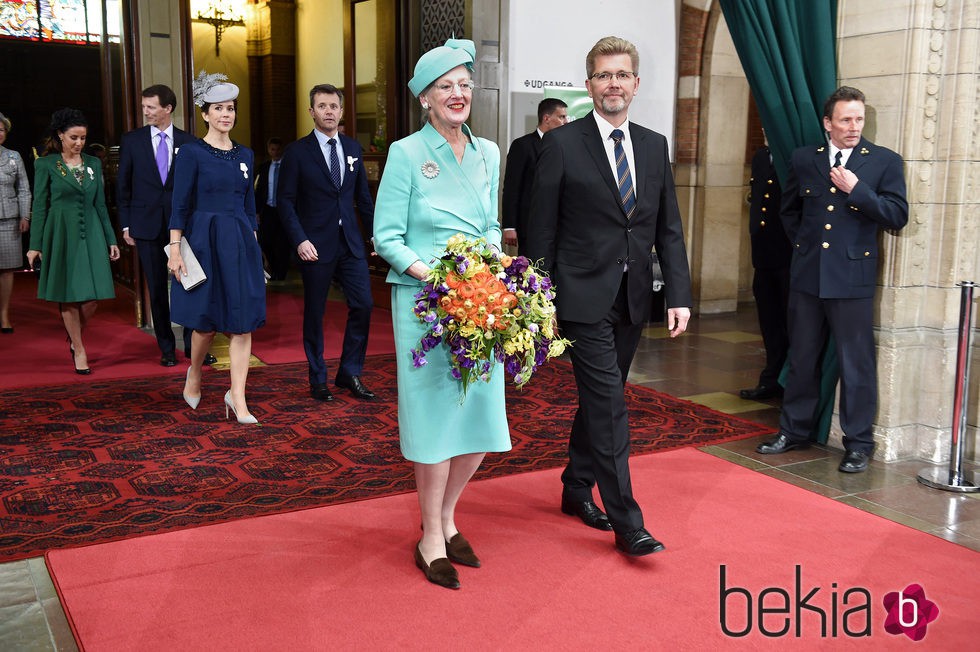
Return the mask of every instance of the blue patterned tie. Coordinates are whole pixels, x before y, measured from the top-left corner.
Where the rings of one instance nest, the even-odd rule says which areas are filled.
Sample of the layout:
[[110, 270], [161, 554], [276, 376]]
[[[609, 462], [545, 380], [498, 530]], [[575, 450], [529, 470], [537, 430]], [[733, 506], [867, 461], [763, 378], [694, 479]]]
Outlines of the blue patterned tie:
[[330, 148], [329, 158], [330, 178], [338, 189], [341, 187], [341, 180], [340, 163], [336, 148], [336, 139], [331, 137], [328, 141]]
[[628, 219], [631, 218], [635, 210], [636, 202], [633, 183], [628, 161], [622, 143], [624, 136], [623, 131], [616, 129], [611, 132], [611, 136], [614, 141], [614, 154], [616, 162], [617, 176], [617, 183], [621, 199], [621, 203]]

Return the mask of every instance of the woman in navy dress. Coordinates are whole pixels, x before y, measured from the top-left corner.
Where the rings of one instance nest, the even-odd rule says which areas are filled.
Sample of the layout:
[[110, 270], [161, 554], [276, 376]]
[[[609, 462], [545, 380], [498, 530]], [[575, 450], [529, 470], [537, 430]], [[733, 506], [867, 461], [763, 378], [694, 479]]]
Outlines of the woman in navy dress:
[[[176, 279], [171, 284], [171, 313], [173, 321], [193, 330], [191, 360], [183, 392], [184, 400], [195, 410], [201, 398], [202, 364], [216, 331], [229, 333], [231, 389], [225, 394], [226, 416], [233, 411], [239, 423], [258, 423], [246, 407], [245, 388], [251, 352], [251, 333], [266, 322], [265, 288], [261, 252], [256, 237], [257, 224], [253, 187], [254, 154], [251, 150], [232, 141], [229, 134], [236, 120], [238, 88], [233, 84], [220, 82], [224, 75], [206, 76], [202, 74], [194, 83], [194, 98], [209, 129], [203, 139], [186, 144], [175, 151], [173, 209], [170, 222], [169, 269]], [[186, 291], [179, 280], [187, 271], [180, 252], [181, 236], [186, 239], [208, 278], [199, 285]]]

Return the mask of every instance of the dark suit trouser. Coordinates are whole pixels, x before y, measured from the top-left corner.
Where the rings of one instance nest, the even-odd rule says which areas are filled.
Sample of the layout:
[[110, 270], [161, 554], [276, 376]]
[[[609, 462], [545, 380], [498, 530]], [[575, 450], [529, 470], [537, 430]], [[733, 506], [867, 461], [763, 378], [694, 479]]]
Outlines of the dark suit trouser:
[[569, 442], [569, 461], [562, 475], [565, 495], [575, 501], [592, 501], [592, 486], [597, 484], [603, 505], [616, 531], [622, 533], [644, 526], [642, 513], [632, 494], [629, 464], [630, 438], [624, 388], [629, 369], [643, 329], [643, 324], [630, 324], [626, 294], [626, 275], [613, 306], [603, 320], [593, 325], [566, 321], [560, 323], [563, 336], [574, 341], [569, 350], [579, 395], [579, 404], [573, 424]]
[[[175, 350], [175, 339], [171, 324], [168, 286], [169, 274], [165, 249], [169, 241], [169, 231], [165, 231], [156, 240], [135, 239], [138, 254], [146, 281], [150, 299], [150, 311], [152, 316], [154, 332], [160, 349], [163, 354], [172, 354]], [[184, 352], [190, 351], [190, 345], [192, 329], [183, 328]]]
[[872, 454], [874, 446], [872, 428], [877, 405], [876, 353], [872, 327], [873, 299], [823, 299], [796, 291], [790, 293], [789, 314], [790, 340], [789, 358], [790, 364], [780, 421], [780, 431], [793, 441], [806, 441], [813, 429], [816, 410], [820, 394], [820, 375], [823, 346], [829, 330], [834, 336], [840, 367], [840, 422], [844, 435], [843, 442], [846, 450]]
[[333, 261], [313, 264], [302, 264], [301, 271], [304, 287], [304, 310], [303, 333], [304, 347], [309, 366], [309, 380], [311, 385], [326, 384], [327, 367], [323, 359], [323, 321], [327, 299], [332, 281], [336, 274], [346, 298], [348, 309], [342, 352], [337, 377], [345, 378], [361, 375], [367, 348], [370, 320], [373, 304], [370, 288], [370, 280], [366, 259], [353, 256], [341, 235], [340, 246], [341, 252]]
[[758, 385], [777, 386], [779, 375], [785, 363], [789, 344], [788, 331], [789, 267], [770, 269], [755, 269], [752, 288], [755, 299], [760, 330], [766, 351], [766, 364], [760, 375]]
[[261, 210], [258, 235], [260, 244], [269, 264], [269, 273], [272, 280], [281, 280], [285, 278], [289, 265], [291, 253], [290, 243], [276, 207], [265, 205]]

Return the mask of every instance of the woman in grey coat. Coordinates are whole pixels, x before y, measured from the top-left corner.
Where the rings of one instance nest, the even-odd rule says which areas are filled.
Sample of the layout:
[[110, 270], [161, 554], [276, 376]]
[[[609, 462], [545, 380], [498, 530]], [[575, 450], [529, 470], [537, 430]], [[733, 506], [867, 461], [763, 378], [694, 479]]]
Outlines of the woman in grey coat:
[[30, 222], [31, 193], [25, 167], [21, 155], [2, 146], [11, 127], [11, 121], [0, 112], [0, 333], [5, 334], [13, 333], [13, 327], [9, 314], [9, 307], [13, 286], [14, 270], [22, 266], [23, 255], [20, 235], [28, 230]]

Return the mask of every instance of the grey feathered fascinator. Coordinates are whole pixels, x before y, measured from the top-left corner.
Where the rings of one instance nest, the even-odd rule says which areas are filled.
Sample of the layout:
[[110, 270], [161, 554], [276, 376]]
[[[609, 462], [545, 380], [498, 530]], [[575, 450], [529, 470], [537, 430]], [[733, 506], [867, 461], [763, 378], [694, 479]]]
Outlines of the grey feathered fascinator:
[[236, 99], [239, 93], [239, 88], [234, 84], [226, 82], [227, 76], [221, 73], [208, 74], [203, 69], [192, 83], [193, 103], [199, 107], [207, 103], [225, 102]]

